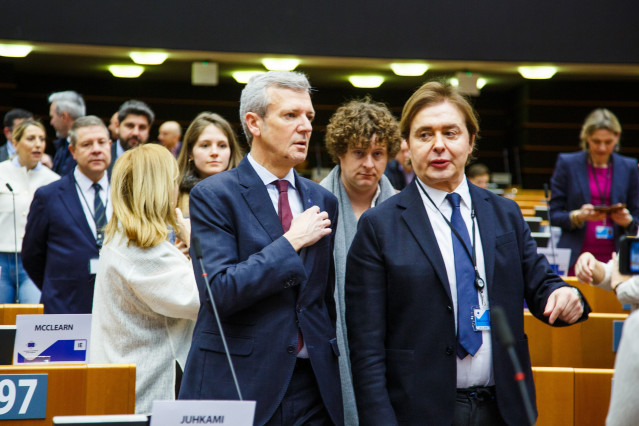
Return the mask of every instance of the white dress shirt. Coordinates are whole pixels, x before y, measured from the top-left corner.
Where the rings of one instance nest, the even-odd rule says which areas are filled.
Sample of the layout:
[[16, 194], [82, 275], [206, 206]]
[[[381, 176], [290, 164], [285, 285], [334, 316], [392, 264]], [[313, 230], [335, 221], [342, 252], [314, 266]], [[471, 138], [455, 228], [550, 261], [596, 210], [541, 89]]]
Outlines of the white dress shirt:
[[[279, 191], [273, 182], [280, 179], [252, 158], [250, 152], [247, 156], [249, 162], [265, 185], [276, 212], [278, 212], [278, 207]], [[292, 168], [282, 180], [285, 180], [289, 183], [287, 192], [290, 206], [293, 218], [303, 212], [303, 204], [299, 193], [295, 185], [294, 172]]]
[[[451, 229], [442, 216], [442, 213], [449, 221], [452, 213], [452, 207], [446, 198], [447, 192], [428, 187], [417, 177], [417, 182], [431, 198], [433, 203], [426, 197], [423, 191], [419, 191], [436, 238], [444, 261], [450, 286], [453, 305], [455, 312], [455, 327], [457, 330], [457, 292], [454, 256]], [[482, 331], [482, 344], [475, 356], [468, 355], [461, 361], [457, 356], [457, 388], [465, 388], [473, 386], [489, 386], [494, 384], [494, 380], [492, 368], [492, 348], [490, 331]], [[461, 195], [460, 211], [475, 249], [477, 267], [481, 278], [486, 282], [484, 258], [479, 226], [475, 219], [475, 235], [474, 242], [472, 235], [473, 223], [471, 217], [471, 198], [465, 175], [461, 184], [453, 191]], [[483, 291], [486, 300], [488, 300], [487, 285]]]
[[[93, 235], [97, 238], [97, 232], [94, 217], [94, 209], [95, 191], [92, 186], [94, 182], [82, 173], [76, 165], [74, 172], [74, 176], [76, 183], [76, 190], [86, 218]], [[112, 209], [110, 197], [110, 187], [106, 171], [104, 175], [98, 182], [102, 188], [99, 193], [106, 210], [107, 221], [111, 219], [112, 213]]]

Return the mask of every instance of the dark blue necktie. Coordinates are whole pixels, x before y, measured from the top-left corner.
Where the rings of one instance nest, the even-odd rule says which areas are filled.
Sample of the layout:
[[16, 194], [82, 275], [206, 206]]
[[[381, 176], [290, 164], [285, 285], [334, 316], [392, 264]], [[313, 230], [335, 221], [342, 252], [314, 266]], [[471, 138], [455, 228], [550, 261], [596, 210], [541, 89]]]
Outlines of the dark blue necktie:
[[[482, 336], [480, 331], [473, 331], [472, 318], [473, 307], [478, 305], [478, 299], [475, 287], [475, 271], [469, 254], [451, 229], [452, 242], [454, 255], [456, 277], [458, 329], [457, 338], [457, 355], [461, 360], [468, 354], [474, 356], [482, 343]], [[452, 212], [450, 222], [464, 242], [467, 248], [471, 250], [471, 242], [467, 228], [460, 211], [460, 195], [456, 193], [449, 193], [446, 197], [452, 208]]]

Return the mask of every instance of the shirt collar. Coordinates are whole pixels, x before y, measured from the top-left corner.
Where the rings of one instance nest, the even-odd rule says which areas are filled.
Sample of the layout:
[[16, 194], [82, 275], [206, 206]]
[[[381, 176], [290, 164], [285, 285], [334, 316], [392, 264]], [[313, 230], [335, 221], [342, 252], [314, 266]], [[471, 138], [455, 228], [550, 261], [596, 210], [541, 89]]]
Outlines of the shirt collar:
[[[116, 158], [118, 158], [122, 155], [123, 155], [125, 151], [123, 147], [120, 139], [117, 140], [116, 149]], [[114, 159], [111, 160], [114, 161]]]
[[[11, 160], [12, 164], [16, 167], [18, 168], [22, 168], [25, 167], [21, 165], [19, 161], [19, 159], [17, 155], [15, 155]], [[31, 170], [37, 171], [41, 170], [42, 167], [44, 167], [41, 162], [38, 162], [36, 166]]]
[[376, 192], [372, 200], [371, 204], [371, 208], [376, 206], [378, 200], [381, 193], [381, 180], [380, 178], [380, 183], [378, 184]]
[[[422, 186], [422, 187], [430, 197], [439, 210], [443, 203], [447, 203], [446, 196], [448, 192], [433, 188], [427, 185], [416, 176], [417, 183]], [[471, 198], [467, 181], [465, 174], [461, 183], [455, 188], [453, 192], [460, 194], [462, 204], [464, 204], [470, 210], [471, 204]]]
[[[91, 189], [93, 192], [92, 186], [94, 182], [80, 171], [80, 169], [76, 166], [74, 170], [74, 177], [80, 188], [83, 193], [87, 192]], [[98, 182], [103, 190], [108, 190], [109, 186], [108, 177], [105, 171], [104, 175]]]
[[[265, 185], [273, 184], [273, 182], [280, 179], [256, 161], [249, 152], [247, 156], [249, 162]], [[282, 180], [288, 181], [289, 185], [296, 189], [294, 170], [290, 169], [286, 176]]]

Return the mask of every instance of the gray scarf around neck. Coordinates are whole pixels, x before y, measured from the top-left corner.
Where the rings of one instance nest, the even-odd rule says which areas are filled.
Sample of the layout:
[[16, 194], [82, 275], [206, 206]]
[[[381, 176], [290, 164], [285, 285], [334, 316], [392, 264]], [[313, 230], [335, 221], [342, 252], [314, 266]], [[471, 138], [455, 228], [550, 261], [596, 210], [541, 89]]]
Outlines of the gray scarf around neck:
[[[340, 352], [339, 362], [344, 408], [345, 426], [358, 425], [358, 418], [353, 388], [346, 328], [345, 307], [345, 278], [347, 254], [357, 230], [357, 221], [351, 203], [340, 177], [341, 173], [340, 166], [335, 166], [326, 178], [321, 181], [320, 185], [327, 189], [338, 198], [339, 206], [339, 218], [334, 238], [334, 257], [336, 281], [335, 286], [335, 299], [337, 310], [337, 340]], [[383, 174], [379, 182], [380, 192], [375, 204], [377, 205], [396, 194], [396, 191], [386, 176]]]

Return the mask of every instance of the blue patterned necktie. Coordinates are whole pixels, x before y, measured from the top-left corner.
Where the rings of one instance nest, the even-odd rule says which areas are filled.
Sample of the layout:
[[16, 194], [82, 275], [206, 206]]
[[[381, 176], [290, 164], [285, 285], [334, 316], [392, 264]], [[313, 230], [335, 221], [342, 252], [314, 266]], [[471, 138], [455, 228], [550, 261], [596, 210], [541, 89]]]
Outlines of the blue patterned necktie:
[[[457, 338], [457, 355], [461, 360], [468, 354], [474, 356], [482, 343], [482, 335], [480, 331], [473, 331], [472, 318], [473, 307], [478, 305], [477, 291], [475, 287], [475, 271], [468, 253], [453, 231], [451, 230], [452, 241], [454, 256], [456, 277], [458, 329]], [[464, 242], [467, 248], [471, 250], [471, 243], [467, 228], [460, 211], [460, 195], [456, 193], [449, 193], [446, 197], [452, 208], [452, 212], [450, 222]]]
[[104, 229], [107, 225], [106, 210], [104, 205], [99, 194], [102, 188], [100, 184], [96, 182], [92, 186], [95, 192], [94, 205], [94, 216], [96, 228], [97, 238], [96, 238], [98, 245], [101, 246], [104, 238]]

